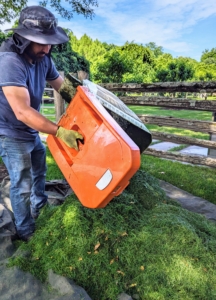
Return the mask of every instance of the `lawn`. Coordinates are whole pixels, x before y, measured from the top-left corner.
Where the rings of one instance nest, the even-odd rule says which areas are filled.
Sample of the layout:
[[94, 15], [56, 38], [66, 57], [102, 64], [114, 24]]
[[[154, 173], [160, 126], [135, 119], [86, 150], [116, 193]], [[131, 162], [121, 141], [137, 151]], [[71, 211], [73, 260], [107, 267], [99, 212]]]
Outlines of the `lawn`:
[[142, 159], [141, 168], [157, 178], [165, 181], [196, 196], [203, 198], [215, 204], [216, 204], [216, 168], [210, 168], [185, 164], [175, 161], [167, 160], [155, 157], [142, 154]]
[[55, 108], [54, 104], [50, 103], [43, 103], [40, 110], [40, 113], [45, 116], [52, 121], [55, 122]]
[[[178, 118], [195, 120], [204, 121], [212, 121], [212, 112], [203, 111], [183, 110], [179, 110], [165, 109], [157, 107], [139, 106], [129, 106], [131, 110], [132, 110], [137, 114], [153, 115], [158, 116], [162, 116]], [[201, 133], [202, 132], [197, 132], [186, 129], [177, 128], [171, 127], [161, 126], [146, 124], [146, 127], [151, 131], [165, 132], [166, 133], [174, 134], [196, 138], [202, 139], [209, 140], [209, 134]]]
[[177, 118], [191, 119], [195, 120], [206, 121], [211, 121], [212, 115], [212, 113], [207, 111], [186, 110], [183, 109], [181, 110], [166, 109], [158, 107], [146, 106], [129, 106], [129, 108], [135, 112], [137, 114], [155, 115], [158, 116], [167, 116], [167, 117], [171, 116]]

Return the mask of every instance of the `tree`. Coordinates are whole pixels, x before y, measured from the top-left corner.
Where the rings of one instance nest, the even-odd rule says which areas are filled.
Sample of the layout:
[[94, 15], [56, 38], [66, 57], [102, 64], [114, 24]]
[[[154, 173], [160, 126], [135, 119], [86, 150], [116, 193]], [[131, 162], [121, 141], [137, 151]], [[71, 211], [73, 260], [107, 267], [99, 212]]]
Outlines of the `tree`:
[[131, 70], [123, 75], [122, 82], [133, 83], [139, 83], [148, 82], [148, 83], [153, 81], [154, 76], [155, 72], [153, 67], [148, 64], [144, 63], [146, 64], [135, 64]]
[[66, 72], [64, 73], [66, 74], [70, 72], [75, 73], [80, 70], [90, 73], [90, 71], [89, 62], [81, 55], [72, 49], [71, 44], [72, 46], [71, 40], [75, 38], [74, 37], [73, 32], [68, 29], [64, 29], [67, 34], [69, 37], [69, 41], [70, 42], [59, 45], [53, 46], [52, 53], [52, 57], [55, 63], [57, 70], [62, 71]]
[[26, 5], [27, 4], [27, 0], [7, 0], [9, 1], [0, 0], [0, 25], [6, 23], [4, 22], [9, 22], [15, 18]]
[[155, 66], [156, 70], [158, 69], [167, 67], [168, 63], [172, 61], [173, 59], [172, 55], [168, 53], [165, 53], [156, 58], [155, 62]]
[[152, 42], [148, 42], [150, 43], [145, 44], [145, 47], [149, 48], [154, 54], [156, 58], [157, 57], [163, 54], [163, 47], [161, 46], [157, 46], [156, 43]]
[[12, 32], [5, 33], [0, 30], [0, 46], [2, 43], [3, 42], [8, 38], [12, 36]]
[[140, 44], [126, 42], [122, 47], [119, 47], [119, 51], [122, 55], [126, 56], [131, 65], [130, 71], [125, 74], [124, 73], [123, 80], [125, 82], [135, 82], [139, 83], [146, 82], [151, 82], [153, 78], [154, 73], [155, 57], [151, 49]]
[[122, 52], [126, 54], [128, 58], [135, 61], [140, 64], [147, 63], [150, 65], [153, 65], [154, 63], [154, 56], [152, 51], [148, 48], [143, 46], [144, 45], [139, 45], [133, 42], [129, 43], [130, 42], [126, 42], [120, 49]]
[[195, 68], [194, 80], [208, 81], [212, 80], [216, 80], [216, 65], [214, 64], [207, 64], [203, 62], [200, 62], [199, 64], [198, 62]]
[[122, 78], [125, 73], [130, 71], [131, 67], [131, 66], [126, 57], [121, 55], [120, 54], [119, 52], [114, 49], [112, 49], [105, 55], [103, 60], [98, 62], [95, 66], [95, 67], [94, 71], [92, 75], [93, 79], [94, 80], [102, 82], [122, 82]]
[[80, 70], [82, 70], [88, 73], [90, 72], [89, 67], [89, 62], [83, 57], [71, 49], [70, 45], [69, 43], [65, 43], [65, 44], [54, 46], [52, 52], [52, 57], [56, 67], [58, 71], [64, 71], [65, 73], [66, 74], [70, 72], [75, 73]]
[[[42, 0], [40, 3], [41, 6], [45, 6], [46, 7], [48, 5], [55, 9], [56, 12], [62, 17], [69, 20], [73, 17], [74, 13], [81, 14], [85, 16], [87, 18], [92, 18], [94, 14], [93, 8], [91, 7], [95, 7], [98, 5], [97, 0], [68, 0], [64, 1], [58, 0]], [[0, 0], [0, 24], [5, 24], [3, 23], [8, 22], [12, 21], [15, 17], [17, 17], [20, 12], [23, 8], [27, 6], [28, 2], [28, 0]], [[63, 7], [62, 3], [66, 4], [65, 3], [66, 2], [69, 4], [64, 6]]]
[[194, 68], [193, 64], [190, 60], [189, 58], [179, 57], [168, 62], [167, 66], [162, 66], [156, 71], [156, 75], [155, 76], [157, 81], [166, 82], [186, 81], [193, 78], [194, 72]]
[[90, 59], [89, 54], [90, 48], [91, 50], [92, 44], [93, 42], [91, 38], [85, 34], [80, 38], [79, 42], [77, 39], [76, 43], [77, 44], [73, 43], [73, 38], [71, 41], [71, 45], [75, 51], [76, 51], [81, 55], [85, 57], [85, 58], [89, 60]]
[[206, 50], [202, 52], [201, 61], [202, 62], [206, 64], [216, 64], [216, 48], [213, 48], [209, 51], [207, 48]]

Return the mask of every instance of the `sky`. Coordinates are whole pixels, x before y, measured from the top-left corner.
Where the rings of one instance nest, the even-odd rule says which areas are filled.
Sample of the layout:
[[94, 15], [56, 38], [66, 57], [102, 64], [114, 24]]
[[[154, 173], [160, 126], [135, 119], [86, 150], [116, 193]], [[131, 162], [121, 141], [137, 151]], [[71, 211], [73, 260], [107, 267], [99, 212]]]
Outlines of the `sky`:
[[[116, 45], [122, 45], [127, 41], [145, 45], [146, 43], [153, 42], [158, 46], [162, 46], [164, 52], [172, 54], [174, 58], [181, 56], [195, 58], [198, 62], [205, 48], [210, 50], [216, 46], [216, 0], [138, 0], [134, 1], [128, 0], [98, 0], [98, 7], [94, 8], [95, 15], [93, 19], [87, 19], [83, 16], [75, 15], [70, 21], [62, 19], [53, 9], [50, 9], [58, 19], [59, 26], [71, 29], [77, 38], [80, 38], [84, 33], [94, 40], [97, 39], [102, 42], [112, 43]], [[30, 0], [27, 5], [38, 5], [37, 0]], [[11, 27], [11, 24], [4, 24], [0, 29], [3, 30]], [[68, 2], [63, 1], [64, 5]]]

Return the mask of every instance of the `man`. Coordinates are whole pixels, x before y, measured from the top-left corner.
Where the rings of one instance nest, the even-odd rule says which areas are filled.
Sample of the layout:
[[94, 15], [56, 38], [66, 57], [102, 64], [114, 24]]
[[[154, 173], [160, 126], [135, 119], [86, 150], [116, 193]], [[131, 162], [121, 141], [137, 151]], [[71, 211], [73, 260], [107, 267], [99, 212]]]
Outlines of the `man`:
[[9, 30], [13, 30], [13, 36], [4, 42], [0, 48], [0, 104], [1, 108], [0, 119], [0, 154], [6, 166], [9, 173], [11, 183], [10, 192], [10, 198], [14, 214], [17, 233], [20, 239], [27, 241], [33, 234], [35, 227], [34, 219], [38, 217], [40, 209], [46, 204], [47, 200], [45, 193], [46, 159], [45, 148], [40, 139], [38, 132], [41, 132], [54, 135], [58, 137], [69, 146], [77, 149], [77, 139], [84, 138], [77, 132], [59, 127], [39, 113], [41, 101], [46, 81], [58, 92], [63, 82], [63, 78], [59, 74], [56, 69], [50, 56], [52, 45], [62, 44], [68, 41], [68, 37], [61, 27], [57, 27], [57, 21], [52, 13], [43, 7], [37, 6], [31, 6], [22, 10], [20, 15], [18, 27]]

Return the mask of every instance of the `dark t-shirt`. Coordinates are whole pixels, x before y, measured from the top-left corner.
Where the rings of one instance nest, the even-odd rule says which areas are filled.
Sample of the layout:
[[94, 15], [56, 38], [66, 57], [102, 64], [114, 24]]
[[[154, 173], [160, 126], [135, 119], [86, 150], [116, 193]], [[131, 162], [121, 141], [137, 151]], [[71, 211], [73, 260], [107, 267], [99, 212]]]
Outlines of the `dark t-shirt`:
[[14, 52], [1, 52], [0, 55], [0, 135], [3, 135], [15, 138], [26, 140], [34, 140], [38, 133], [37, 131], [29, 127], [25, 124], [17, 119], [10, 106], [2, 90], [2, 87], [7, 86], [14, 86], [23, 87], [27, 88], [30, 96], [31, 107], [38, 111], [39, 111], [46, 82], [47, 81], [55, 80], [59, 75], [53, 63], [51, 58], [47, 56], [44, 57], [43, 60], [34, 64], [29, 63], [23, 56], [18, 54]]

